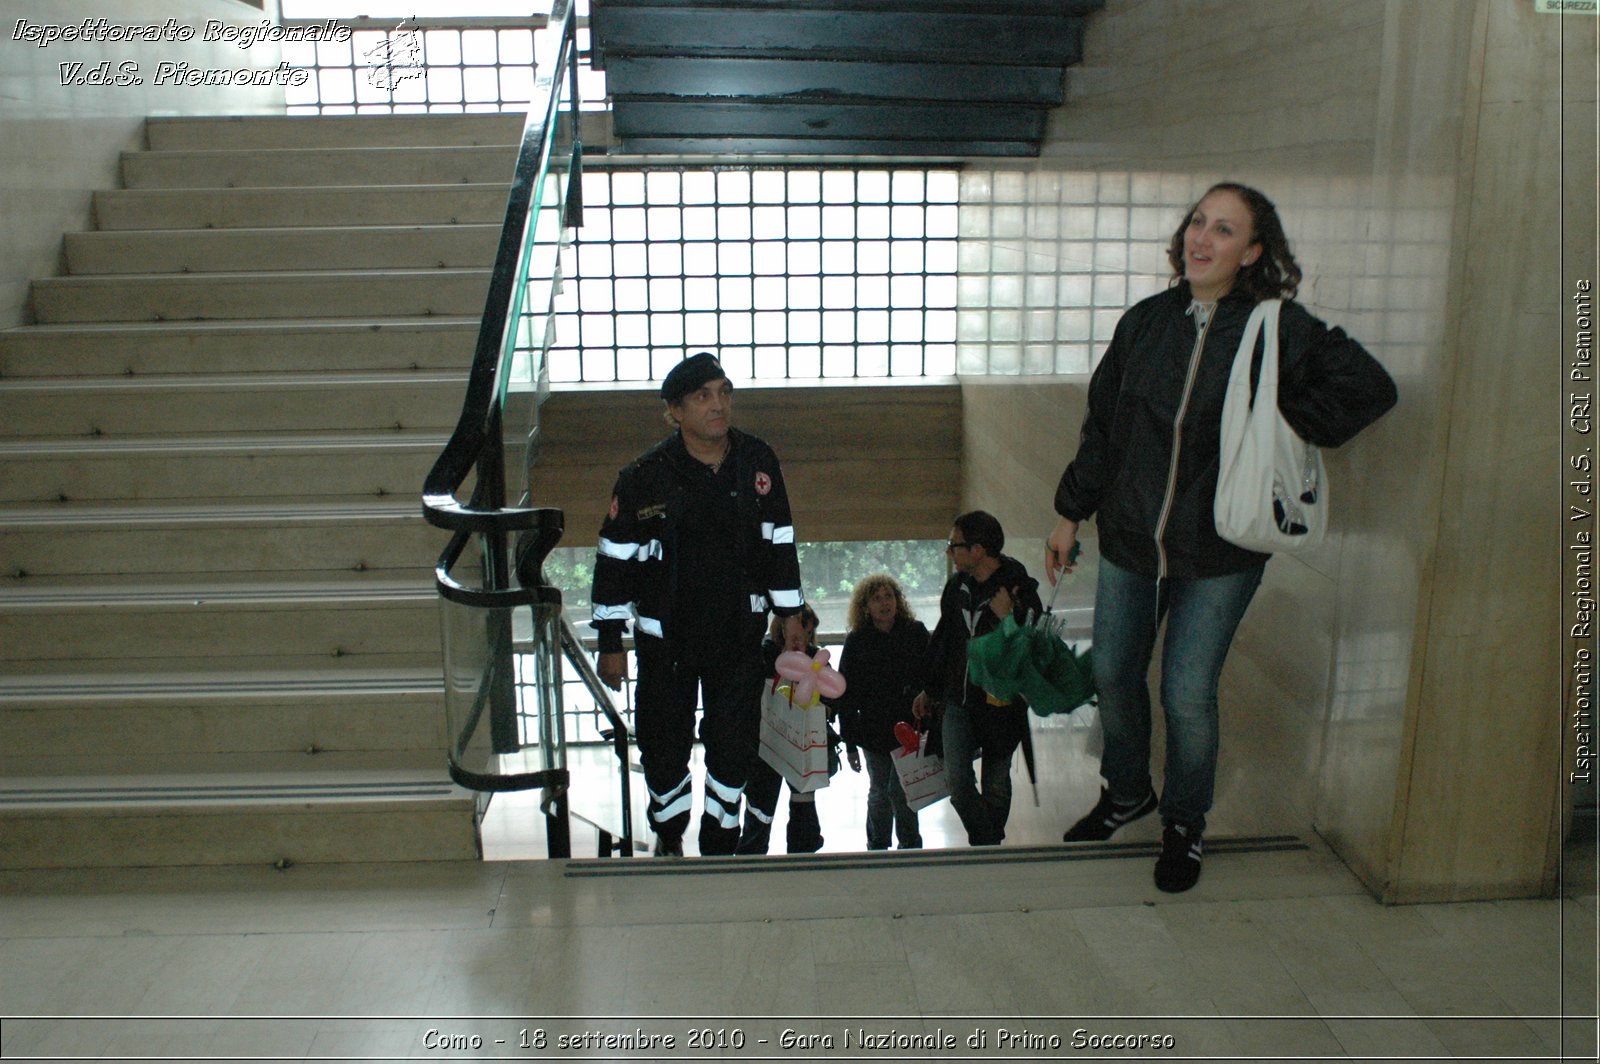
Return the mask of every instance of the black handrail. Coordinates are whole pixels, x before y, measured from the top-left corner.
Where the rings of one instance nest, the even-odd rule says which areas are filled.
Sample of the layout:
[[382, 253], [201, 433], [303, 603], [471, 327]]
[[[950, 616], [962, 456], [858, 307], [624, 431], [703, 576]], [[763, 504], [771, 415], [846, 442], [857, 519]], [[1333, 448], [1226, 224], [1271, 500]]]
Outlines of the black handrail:
[[[550, 37], [540, 55], [533, 99], [522, 135], [462, 410], [454, 431], [423, 483], [424, 519], [453, 533], [435, 565], [436, 587], [444, 600], [484, 611], [483, 646], [487, 654], [471, 702], [451, 737], [448, 766], [452, 779], [467, 788], [486, 792], [543, 788], [551, 856], [569, 856], [567, 807], [568, 773], [564, 763], [533, 772], [484, 773], [460, 762], [487, 717], [489, 745], [495, 755], [520, 751], [512, 610], [534, 606], [538, 618], [560, 609], [561, 593], [544, 578], [543, 561], [562, 536], [563, 513], [555, 508], [507, 505], [504, 417], [516, 333], [529, 283], [555, 279], [553, 260], [550, 277], [529, 275], [534, 242], [545, 222], [560, 219], [555, 231], [579, 224], [576, 29], [572, 0], [554, 0], [548, 23]], [[626, 728], [607, 700], [605, 709], [614, 726], [609, 734], [622, 765], [625, 846], [631, 852], [632, 838]], [[535, 625], [540, 651], [555, 668], [576, 641], [564, 619], [554, 626]], [[476, 536], [481, 557], [481, 587], [468, 587], [452, 574]], [[556, 744], [564, 749], [558, 708], [545, 705], [540, 691], [540, 716], [546, 728], [553, 714]], [[571, 159], [556, 158], [563, 120], [571, 132]], [[471, 498], [463, 504], [457, 496], [472, 477]], [[564, 180], [556, 179], [552, 165], [566, 166]]]
[[[490, 532], [507, 530], [503, 469], [503, 441], [499, 431], [509, 360], [505, 342], [513, 303], [520, 300], [534, 198], [548, 169], [560, 112], [561, 78], [570, 72], [575, 84], [576, 26], [571, 0], [554, 0], [550, 20], [556, 43], [550, 63], [541, 64], [519, 149], [462, 411], [452, 435], [424, 482], [424, 515], [431, 524], [454, 531]], [[476, 468], [480, 475], [471, 505], [463, 507], [454, 496]], [[482, 467], [486, 460], [493, 466], [488, 477]]]

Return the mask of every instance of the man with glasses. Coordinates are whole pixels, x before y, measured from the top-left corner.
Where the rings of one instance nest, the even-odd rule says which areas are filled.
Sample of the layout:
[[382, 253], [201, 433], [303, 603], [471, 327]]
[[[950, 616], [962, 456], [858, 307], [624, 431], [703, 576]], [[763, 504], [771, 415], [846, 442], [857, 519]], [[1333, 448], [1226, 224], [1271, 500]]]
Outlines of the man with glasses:
[[[967, 648], [969, 641], [992, 630], [1015, 611], [1018, 625], [1034, 624], [1043, 611], [1036, 582], [1021, 563], [1003, 554], [1004, 532], [998, 520], [984, 511], [971, 511], [955, 518], [946, 550], [954, 571], [942, 591], [939, 622], [932, 636], [926, 663], [924, 688], [912, 706], [918, 719], [931, 717], [940, 727], [951, 801], [967, 831], [970, 845], [999, 845], [1004, 839], [1012, 792], [1010, 777], [1013, 757], [1026, 732], [1026, 706], [1018, 700], [999, 701], [968, 681]], [[982, 751], [981, 791], [971, 763]]]
[[694, 803], [690, 766], [697, 702], [705, 707], [699, 731], [704, 748], [706, 773], [699, 831], [700, 854], [725, 855], [735, 852], [746, 773], [758, 750], [760, 690], [768, 674], [760, 651], [769, 609], [794, 623], [803, 604], [792, 518], [776, 454], [761, 440], [731, 427], [733, 388], [715, 356], [704, 351], [682, 361], [666, 376], [660, 389], [668, 422], [678, 430], [620, 472], [599, 540], [591, 598], [599, 645], [597, 673], [610, 688], [620, 691], [628, 670], [623, 641], [627, 622], [633, 621], [639, 677], [635, 688], [635, 725], [658, 856], [680, 856]]

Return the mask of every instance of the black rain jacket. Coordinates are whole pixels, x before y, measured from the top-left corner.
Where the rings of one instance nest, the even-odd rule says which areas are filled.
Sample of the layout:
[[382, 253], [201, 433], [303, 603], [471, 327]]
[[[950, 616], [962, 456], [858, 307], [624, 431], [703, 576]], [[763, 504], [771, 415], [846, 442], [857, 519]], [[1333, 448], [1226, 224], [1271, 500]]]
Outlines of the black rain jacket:
[[[1237, 547], [1218, 536], [1212, 512], [1219, 472], [1221, 414], [1231, 367], [1254, 301], [1237, 289], [1221, 299], [1203, 333], [1190, 312], [1190, 286], [1182, 282], [1133, 306], [1123, 316], [1089, 386], [1088, 408], [1078, 452], [1061, 477], [1054, 500], [1056, 513], [1078, 522], [1097, 515], [1100, 553], [1120, 568], [1151, 577], [1205, 578], [1240, 572], [1264, 563], [1268, 555]], [[1395, 405], [1398, 393], [1388, 373], [1363, 347], [1338, 328], [1330, 328], [1296, 303], [1285, 299], [1281, 310], [1279, 408], [1287, 421], [1306, 441], [1325, 449], [1343, 444]], [[1252, 375], [1253, 388], [1259, 372], [1261, 348], [1258, 344]]]

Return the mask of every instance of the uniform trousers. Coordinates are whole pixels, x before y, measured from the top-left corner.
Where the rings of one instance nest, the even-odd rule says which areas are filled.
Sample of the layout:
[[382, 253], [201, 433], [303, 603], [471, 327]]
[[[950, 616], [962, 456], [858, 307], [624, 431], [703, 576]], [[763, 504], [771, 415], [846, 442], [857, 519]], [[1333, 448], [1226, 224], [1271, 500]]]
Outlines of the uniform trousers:
[[704, 705], [698, 734], [703, 744], [706, 773], [699, 835], [700, 853], [707, 855], [733, 854], [738, 841], [740, 805], [748, 769], [756, 754], [759, 738], [759, 703], [766, 672], [757, 642], [747, 652], [735, 650], [705, 662], [675, 661], [670, 647], [661, 640], [636, 632], [638, 678], [635, 687], [635, 732], [649, 797], [649, 817], [655, 833], [669, 839], [681, 839], [688, 826], [693, 806], [693, 787], [689, 767], [695, 735], [696, 704]]

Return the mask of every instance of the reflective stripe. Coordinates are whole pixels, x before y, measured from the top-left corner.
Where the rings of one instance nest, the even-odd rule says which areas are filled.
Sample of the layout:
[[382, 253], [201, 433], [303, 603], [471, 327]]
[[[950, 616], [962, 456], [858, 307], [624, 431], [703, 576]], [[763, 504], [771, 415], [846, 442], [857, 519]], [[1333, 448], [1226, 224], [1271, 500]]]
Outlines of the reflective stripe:
[[722, 828], [735, 828], [739, 826], [739, 809], [743, 787], [734, 788], [722, 783], [707, 773], [705, 784], [704, 812], [715, 819]]
[[652, 807], [650, 814], [652, 820], [657, 823], [663, 823], [681, 814], [689, 812], [692, 807], [692, 776], [687, 775], [666, 794], [658, 794], [647, 789]]
[[644, 543], [636, 544], [609, 540], [602, 537], [599, 541], [597, 550], [600, 555], [618, 560], [643, 562], [652, 559], [659, 559], [663, 557], [663, 548], [660, 540], [651, 540]]
[[593, 618], [598, 621], [630, 620], [633, 616], [633, 604], [611, 605], [593, 604], [592, 611]]
[[750, 608], [752, 612], [765, 612], [768, 608], [768, 601], [764, 596], [758, 595], [750, 595]]
[[708, 793], [704, 805], [704, 814], [716, 820], [719, 826], [725, 829], [737, 828], [739, 824], [738, 804], [734, 805], [731, 810], [719, 803], [712, 795]]
[[660, 620], [640, 615], [635, 622], [637, 631], [659, 638], [663, 638], [663, 628]]
[[690, 812], [692, 808], [692, 794], [684, 794], [670, 804], [652, 810], [650, 815], [652, 820], [658, 824], [663, 824], [680, 815]]
[[776, 608], [791, 608], [796, 609], [804, 605], [803, 597], [799, 589], [791, 590], [774, 590], [770, 592], [771, 601]]
[[793, 526], [779, 526], [773, 530], [770, 538], [774, 544], [793, 544], [795, 541], [795, 534]]
[[659, 794], [646, 788], [651, 800], [659, 804], [664, 804], [679, 795], [688, 793], [692, 785], [692, 777], [689, 773], [680, 782], [664, 794]]
[[761, 809], [752, 802], [746, 802], [746, 811], [761, 823], [767, 825], [771, 825], [775, 810], [765, 811]]
[[772, 522], [763, 522], [760, 528], [762, 538], [769, 541], [773, 541], [776, 525]]

